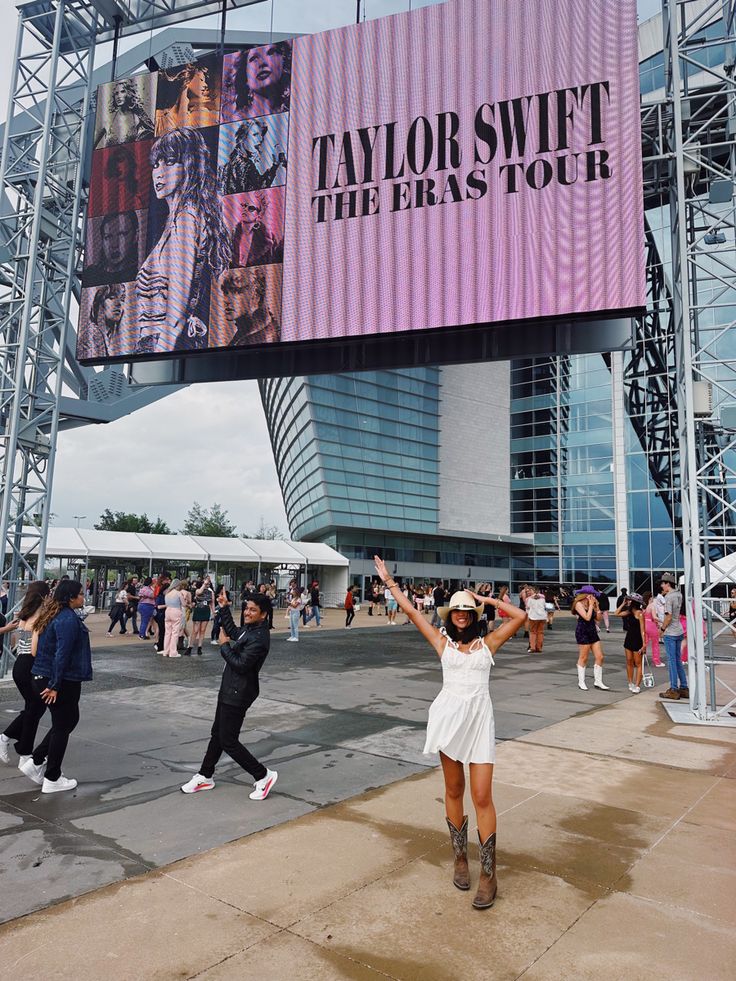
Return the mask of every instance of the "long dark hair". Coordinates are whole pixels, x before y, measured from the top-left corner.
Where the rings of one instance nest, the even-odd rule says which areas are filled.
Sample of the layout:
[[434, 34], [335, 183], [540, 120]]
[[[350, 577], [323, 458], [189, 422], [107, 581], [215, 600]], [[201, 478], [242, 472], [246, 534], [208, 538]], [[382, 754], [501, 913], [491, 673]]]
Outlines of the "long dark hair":
[[[231, 255], [229, 236], [222, 217], [221, 208], [216, 192], [215, 177], [210, 166], [211, 154], [206, 142], [197, 130], [185, 127], [170, 132], [158, 138], [151, 147], [150, 162], [153, 167], [160, 161], [167, 164], [181, 163], [184, 169], [184, 178], [176, 211], [188, 210], [198, 217], [201, 237], [201, 251], [206, 260], [213, 275], [217, 277], [229, 267]], [[174, 214], [170, 217], [174, 219], [178, 216]]]
[[28, 620], [39, 610], [43, 603], [50, 593], [50, 586], [44, 581], [38, 580], [30, 583], [26, 592], [23, 602], [17, 615], [17, 618], [22, 621]]
[[[286, 111], [289, 107], [291, 80], [292, 49], [290, 41], [284, 41], [260, 47], [273, 48], [280, 53], [283, 59], [283, 67], [277, 97], [274, 101], [274, 113], [280, 113]], [[247, 83], [247, 67], [249, 58], [254, 49], [250, 49], [240, 53], [237, 64], [234, 82], [236, 93], [236, 108], [242, 112], [250, 110], [253, 101], [253, 95]]]
[[41, 634], [49, 624], [64, 608], [68, 608], [71, 601], [79, 596], [83, 591], [83, 586], [81, 582], [74, 580], [62, 580], [56, 588], [52, 597], [46, 600], [34, 628], [37, 633]]
[[463, 611], [468, 613], [470, 618], [470, 622], [466, 628], [461, 631], [452, 621], [452, 611], [449, 612], [445, 624], [445, 632], [450, 639], [457, 643], [468, 643], [480, 636], [480, 628], [478, 616], [475, 610]]

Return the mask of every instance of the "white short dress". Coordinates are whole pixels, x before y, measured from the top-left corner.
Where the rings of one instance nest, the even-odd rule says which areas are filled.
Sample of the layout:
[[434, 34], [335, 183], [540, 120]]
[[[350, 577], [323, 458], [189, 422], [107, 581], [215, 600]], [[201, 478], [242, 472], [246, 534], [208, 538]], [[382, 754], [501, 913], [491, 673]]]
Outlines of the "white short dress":
[[453, 641], [448, 638], [441, 659], [444, 686], [431, 705], [429, 712], [426, 743], [423, 752], [428, 755], [441, 751], [451, 759], [464, 763], [495, 763], [495, 728], [493, 710], [489, 689], [490, 669], [494, 663], [491, 652], [479, 637], [474, 641], [467, 653], [463, 653]]

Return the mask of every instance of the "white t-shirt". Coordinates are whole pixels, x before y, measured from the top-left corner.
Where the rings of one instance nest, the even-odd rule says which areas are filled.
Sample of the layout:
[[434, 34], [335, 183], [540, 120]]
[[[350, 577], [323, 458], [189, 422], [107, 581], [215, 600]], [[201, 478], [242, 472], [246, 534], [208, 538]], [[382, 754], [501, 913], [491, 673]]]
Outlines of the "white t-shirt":
[[544, 596], [540, 594], [532, 594], [526, 600], [526, 613], [530, 620], [537, 621], [547, 620], [547, 611]]
[[386, 601], [392, 600], [393, 598], [391, 591], [391, 589], [387, 588], [384, 591], [384, 597]]

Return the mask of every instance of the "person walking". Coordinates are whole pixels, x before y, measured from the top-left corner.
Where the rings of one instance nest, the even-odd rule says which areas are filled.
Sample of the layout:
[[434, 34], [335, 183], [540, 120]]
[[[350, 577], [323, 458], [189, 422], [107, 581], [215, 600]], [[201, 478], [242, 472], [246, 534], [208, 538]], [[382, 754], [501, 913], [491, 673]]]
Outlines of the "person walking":
[[155, 592], [156, 593], [155, 606], [155, 617], [157, 628], [157, 633], [154, 648], [158, 654], [162, 654], [164, 650], [165, 630], [165, 612], [166, 608], [165, 599], [165, 594], [171, 584], [171, 580], [168, 574], [163, 574], [158, 577], [158, 581]]
[[[37, 649], [38, 635], [33, 631], [44, 603], [50, 594], [50, 589], [46, 581], [34, 581], [29, 584], [14, 625], [17, 631], [16, 654], [12, 672], [13, 680], [24, 702], [24, 707], [0, 735], [0, 762], [10, 763], [9, 746], [15, 740], [15, 749], [19, 757], [18, 768], [32, 778], [35, 771], [32, 755], [39, 723], [46, 710], [46, 704], [39, 696], [33, 684], [33, 666]], [[39, 762], [45, 761], [48, 750], [48, 736], [38, 748]], [[26, 771], [30, 760], [30, 772]]]
[[184, 608], [182, 598], [182, 581], [178, 579], [172, 582], [164, 594], [164, 644], [162, 653], [164, 657], [181, 657], [178, 648], [178, 640], [183, 627]]
[[345, 628], [349, 629], [355, 616], [355, 605], [353, 589], [352, 587], [348, 587], [344, 603], [344, 608], [346, 612]]
[[126, 616], [126, 633], [127, 631], [127, 619], [132, 620], [132, 632], [134, 636], [138, 631], [138, 606], [139, 602], [138, 585], [139, 580], [137, 576], [132, 576], [125, 585], [127, 601]]
[[660, 667], [664, 666], [660, 656], [659, 633], [659, 623], [656, 617], [656, 604], [651, 592], [642, 593], [642, 603], [644, 610], [645, 634], [645, 639], [647, 649], [651, 644], [652, 661], [655, 666]]
[[560, 607], [557, 595], [552, 589], [545, 590], [545, 606], [547, 613], [547, 630], [552, 630], [555, 616]]
[[387, 625], [396, 625], [396, 615], [398, 611], [398, 602], [394, 597], [392, 592], [389, 588], [385, 588], [384, 593], [384, 597], [386, 605], [386, 609]]
[[298, 642], [299, 638], [299, 624], [302, 607], [302, 600], [301, 591], [297, 584], [292, 584], [290, 591], [287, 606], [290, 630], [290, 635], [287, 639], [287, 642]]
[[[36, 692], [48, 707], [51, 715], [51, 729], [46, 738], [34, 751], [32, 759], [34, 769], [32, 773], [24, 767], [25, 773], [42, 786], [42, 793], [51, 793], [73, 790], [78, 782], [62, 774], [62, 765], [69, 738], [79, 722], [79, 705], [82, 683], [93, 679], [89, 633], [87, 628], [76, 612], [84, 607], [84, 588], [81, 582], [74, 580], [61, 581], [51, 600], [43, 606], [34, 624], [34, 634], [38, 635], [37, 651], [33, 667], [33, 684]], [[47, 746], [45, 762], [40, 758]]]
[[624, 646], [626, 661], [626, 668], [629, 691], [635, 694], [640, 693], [643, 674], [642, 656], [646, 647], [645, 640], [645, 622], [642, 610], [643, 600], [642, 596], [635, 592], [628, 594], [622, 605], [616, 609], [614, 615], [621, 617], [625, 631]]
[[236, 627], [228, 604], [221, 592], [218, 599], [223, 627], [220, 635], [222, 656], [225, 661], [209, 743], [199, 770], [181, 789], [187, 795], [215, 788], [213, 775], [222, 753], [226, 753], [254, 779], [254, 790], [248, 796], [253, 800], [265, 800], [278, 779], [278, 772], [268, 768], [255, 758], [240, 741], [240, 733], [248, 710], [260, 693], [259, 672], [269, 653], [270, 635], [267, 624], [268, 614], [267, 598], [257, 593], [245, 603], [243, 613], [245, 624], [240, 628]]
[[321, 613], [320, 586], [318, 580], [313, 580], [310, 589], [309, 600], [311, 611], [305, 622], [305, 625], [309, 624], [313, 619], [316, 620], [316, 626], [321, 627]]
[[139, 598], [138, 608], [140, 615], [140, 629], [139, 636], [141, 640], [146, 640], [148, 636], [148, 630], [151, 619], [154, 617], [156, 607], [153, 586], [153, 581], [151, 577], [146, 577], [139, 591], [138, 600]]
[[681, 660], [681, 649], [684, 632], [680, 619], [682, 604], [682, 596], [678, 589], [675, 577], [668, 572], [661, 576], [661, 586], [664, 599], [664, 616], [659, 632], [664, 643], [670, 686], [665, 692], [660, 693], [660, 699], [677, 700], [681, 698], [689, 698], [689, 689], [687, 675]]
[[110, 624], [107, 633], [107, 637], [112, 636], [114, 627], [118, 623], [120, 627], [120, 634], [126, 634], [126, 629], [128, 598], [126, 586], [122, 586], [117, 592], [110, 610]]
[[[480, 846], [481, 872], [473, 906], [481, 910], [493, 906], [497, 892], [496, 861], [496, 839], [497, 823], [492, 791], [493, 772], [495, 760], [495, 727], [489, 689], [490, 670], [494, 663], [493, 657], [501, 647], [524, 623], [525, 613], [509, 604], [465, 590], [454, 593], [447, 606], [440, 607], [441, 630], [433, 627], [402, 593], [379, 556], [374, 556], [376, 570], [399, 605], [440, 658], [443, 675], [442, 690], [430, 706], [424, 754], [439, 753], [444, 776], [446, 817], [454, 855], [453, 884], [462, 891], [470, 888], [467, 848], [468, 817], [464, 814], [465, 769], [468, 765], [470, 789], [477, 820]], [[505, 608], [508, 619], [495, 631], [484, 639], [479, 636], [479, 618], [486, 605]]]
[[195, 647], [198, 656], [202, 656], [202, 646], [209, 621], [214, 615], [214, 592], [210, 578], [207, 574], [203, 579], [196, 582], [194, 587], [191, 632], [191, 645], [185, 653], [190, 655]]
[[592, 651], [595, 659], [594, 670], [594, 687], [603, 690], [609, 690], [609, 687], [604, 684], [602, 678], [604, 655], [597, 628], [596, 621], [599, 614], [598, 603], [599, 592], [591, 585], [584, 585], [573, 598], [572, 612], [577, 618], [575, 636], [579, 651], [577, 664], [578, 686], [581, 690], [588, 690], [585, 678], [585, 674], [589, 655]]
[[732, 587], [730, 591], [730, 598], [728, 608], [728, 620], [731, 625], [731, 630], [735, 637], [736, 635], [736, 587]]
[[433, 591], [434, 609], [431, 624], [434, 627], [441, 627], [441, 622], [438, 611], [441, 607], [445, 605], [446, 593], [443, 581], [438, 581]]
[[547, 612], [544, 594], [540, 587], [533, 587], [527, 595], [525, 604], [529, 628], [529, 653], [542, 653], [544, 638], [544, 632], [547, 622]]

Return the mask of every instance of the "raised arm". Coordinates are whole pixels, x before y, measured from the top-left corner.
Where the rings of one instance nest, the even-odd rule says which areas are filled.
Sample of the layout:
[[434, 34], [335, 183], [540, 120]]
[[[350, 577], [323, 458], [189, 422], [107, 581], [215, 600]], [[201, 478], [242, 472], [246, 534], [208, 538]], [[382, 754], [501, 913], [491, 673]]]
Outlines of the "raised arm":
[[493, 654], [511, 637], [515, 635], [526, 620], [526, 612], [513, 604], [488, 596], [474, 593], [470, 590], [466, 590], [480, 603], [493, 606], [498, 610], [502, 610], [506, 615], [502, 624], [485, 638], [485, 644]]
[[432, 626], [426, 619], [403, 594], [380, 557], [376, 555], [374, 559], [376, 570], [381, 579], [390, 591], [392, 596], [409, 619], [435, 650], [438, 656], [441, 657], [446, 643], [445, 639], [438, 629]]
[[594, 617], [594, 605], [584, 600], [579, 600], [573, 605], [572, 612], [588, 622]]

